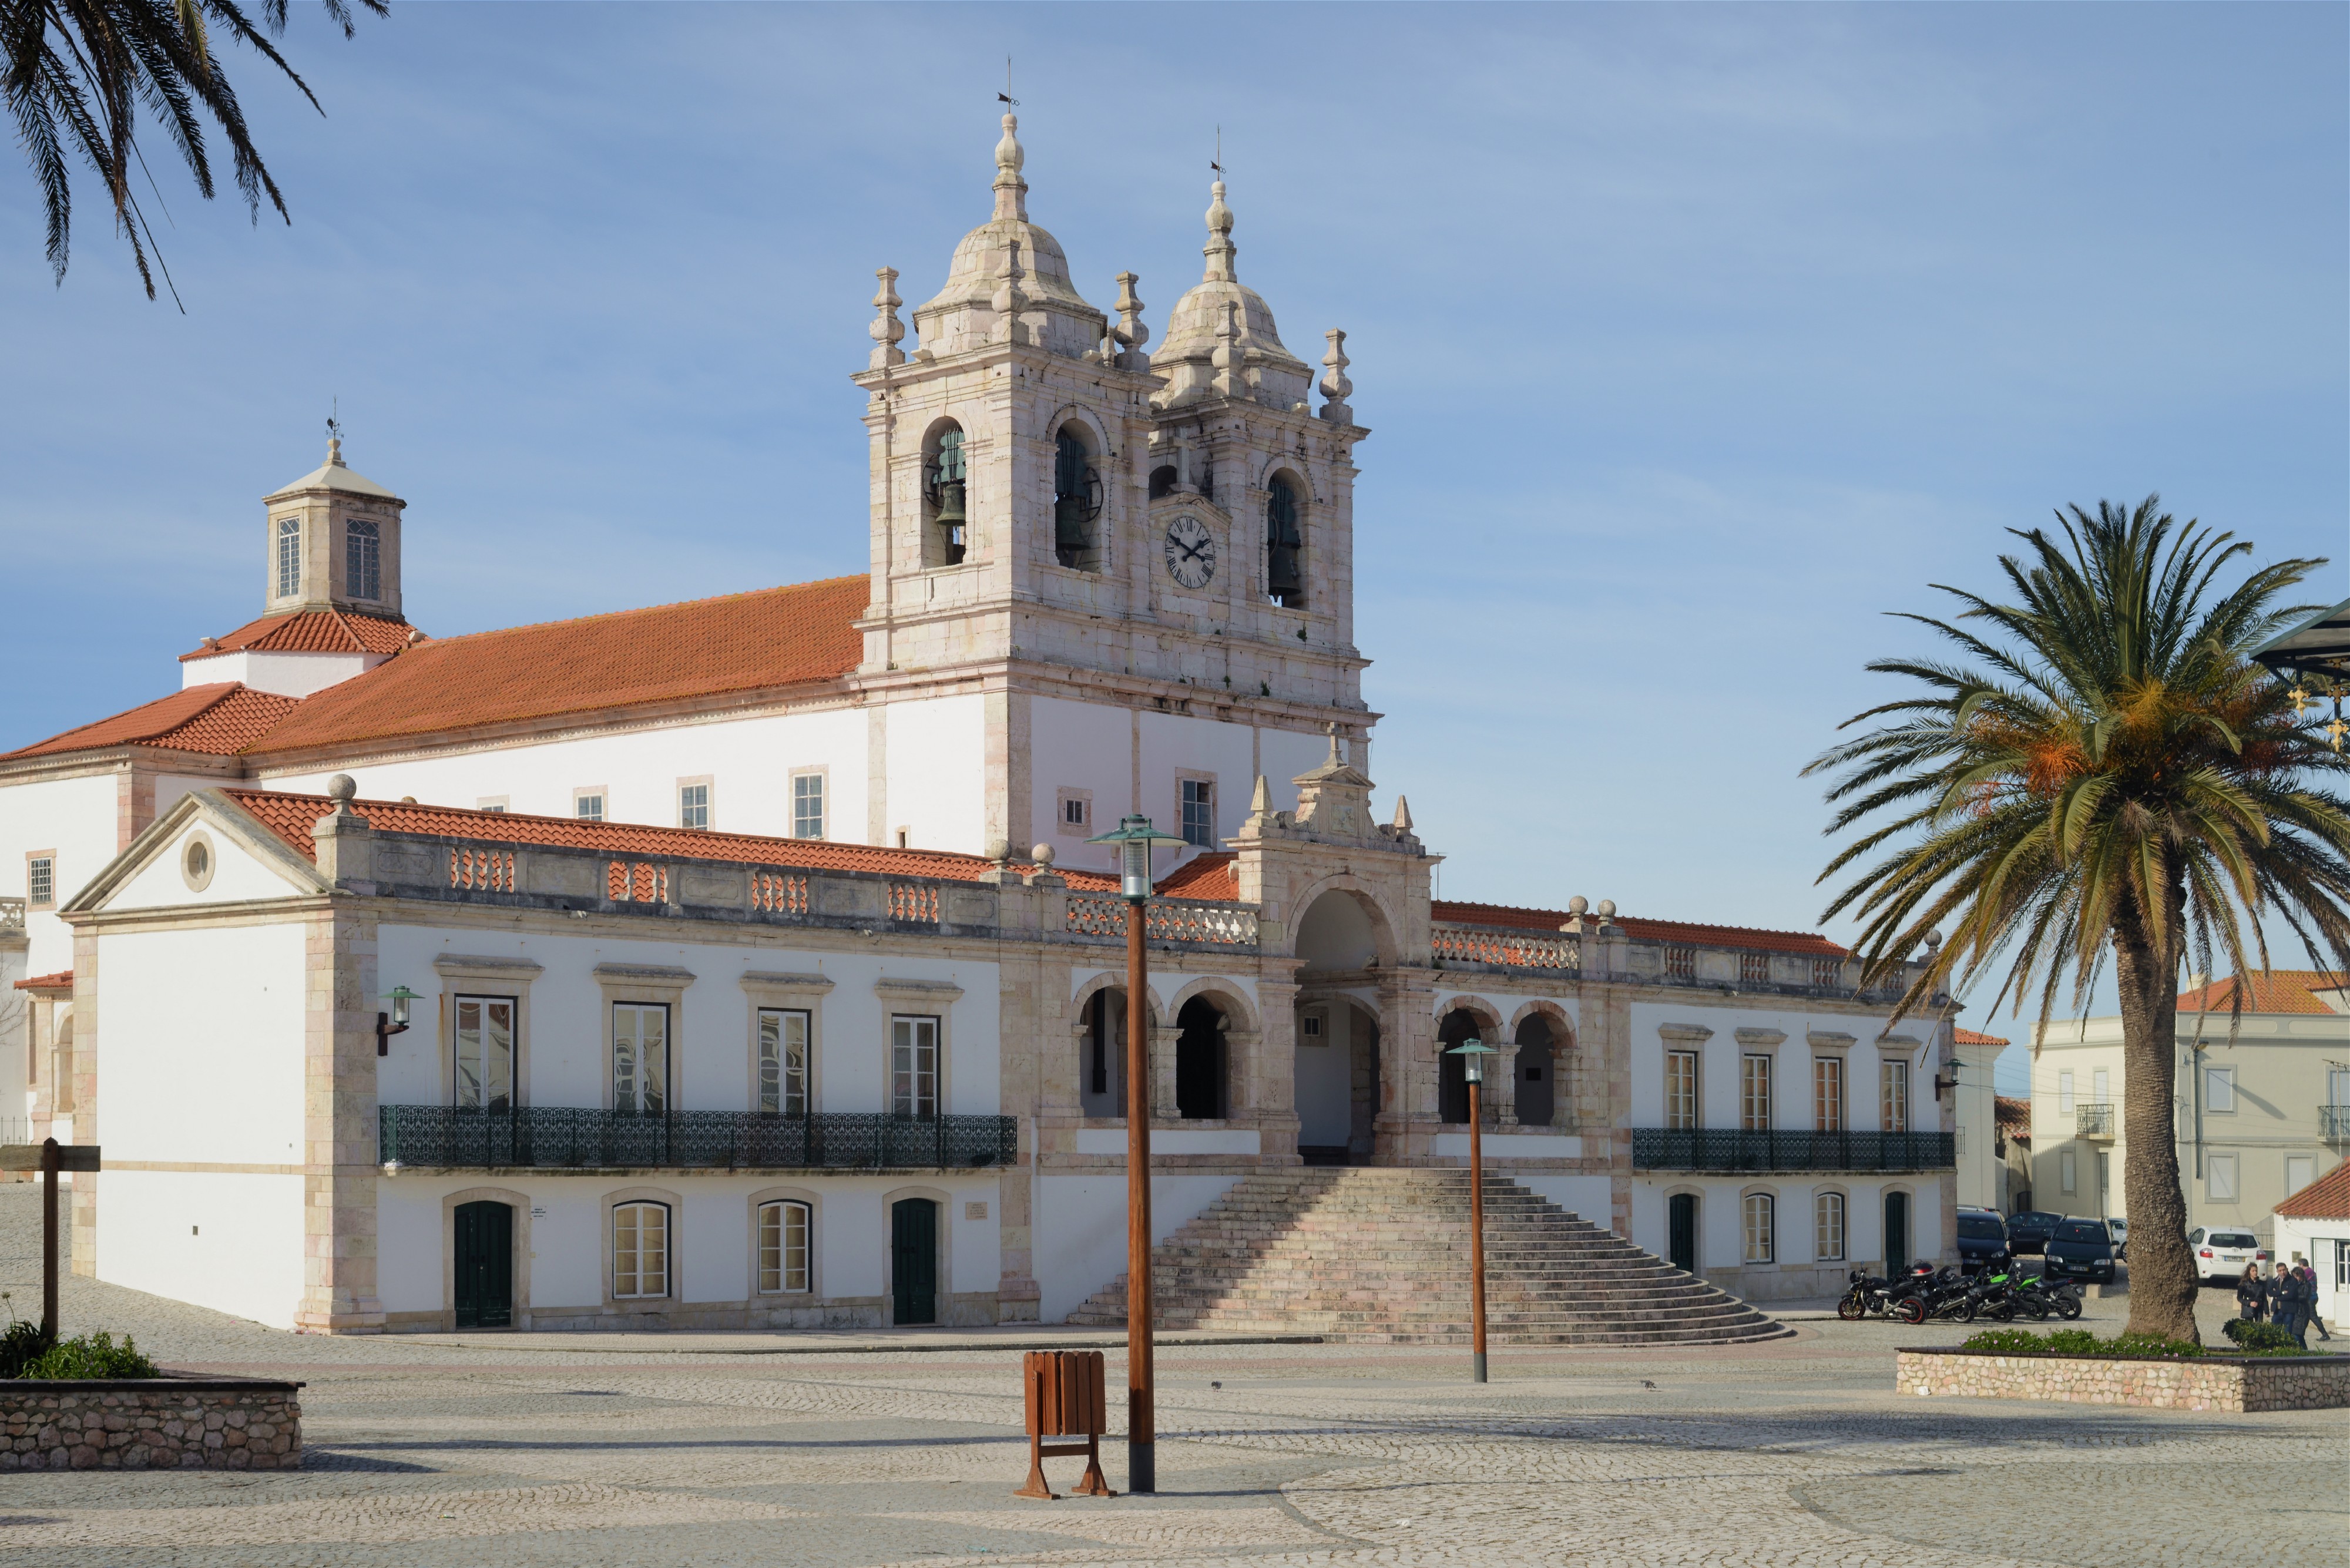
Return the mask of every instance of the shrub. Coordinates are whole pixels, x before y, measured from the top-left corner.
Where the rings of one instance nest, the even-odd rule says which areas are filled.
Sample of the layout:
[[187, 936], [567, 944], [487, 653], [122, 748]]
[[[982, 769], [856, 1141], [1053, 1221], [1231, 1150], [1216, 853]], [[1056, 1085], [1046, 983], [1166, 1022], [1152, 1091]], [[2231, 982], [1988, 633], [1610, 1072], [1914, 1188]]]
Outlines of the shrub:
[[2224, 1324], [2222, 1331], [2230, 1340], [2248, 1354], [2303, 1354], [2303, 1348], [2286, 1330], [2272, 1324], [2234, 1318]]
[[39, 1323], [25, 1320], [12, 1320], [0, 1334], [0, 1378], [16, 1378], [25, 1375], [25, 1369], [51, 1349], [54, 1342], [43, 1334]]
[[2191, 1342], [2163, 1339], [2158, 1336], [2121, 1334], [2111, 1340], [2101, 1340], [2092, 1332], [2080, 1329], [2056, 1330], [2043, 1336], [2026, 1330], [2012, 1328], [1981, 1332], [1962, 1342], [1961, 1349], [2007, 1354], [2049, 1354], [2095, 1358], [2149, 1359], [2178, 1356], [2200, 1356], [2205, 1348]]
[[89, 1379], [151, 1378], [161, 1376], [154, 1363], [135, 1346], [135, 1341], [128, 1337], [118, 1346], [105, 1330], [94, 1334], [57, 1342], [26, 1365], [17, 1376], [26, 1378]]

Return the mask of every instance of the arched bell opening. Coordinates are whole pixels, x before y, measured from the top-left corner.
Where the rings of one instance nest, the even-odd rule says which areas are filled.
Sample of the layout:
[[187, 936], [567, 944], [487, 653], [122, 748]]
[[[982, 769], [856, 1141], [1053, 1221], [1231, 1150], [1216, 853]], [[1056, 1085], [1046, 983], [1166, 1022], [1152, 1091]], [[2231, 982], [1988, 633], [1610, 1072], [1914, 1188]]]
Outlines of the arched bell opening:
[[1267, 485], [1265, 591], [1270, 601], [1289, 607], [1304, 608], [1306, 602], [1303, 500], [1301, 488], [1295, 480], [1283, 473], [1271, 477]]
[[1055, 437], [1055, 545], [1056, 561], [1066, 568], [1098, 572], [1104, 564], [1098, 526], [1105, 493], [1086, 426], [1073, 420], [1062, 425]]
[[968, 493], [969, 472], [964, 432], [959, 424], [951, 420], [941, 421], [926, 433], [923, 448], [922, 560], [925, 566], [959, 566], [965, 560], [969, 545]]
[[1107, 987], [1094, 992], [1082, 1005], [1077, 1044], [1078, 1101], [1081, 1114], [1087, 1118], [1124, 1119], [1127, 1106], [1128, 1011], [1127, 994], [1122, 988]]
[[1174, 493], [1180, 483], [1179, 472], [1174, 465], [1167, 464], [1154, 468], [1149, 476], [1149, 498], [1155, 500]]
[[1177, 1116], [1183, 1119], [1222, 1119], [1229, 1114], [1228, 1054], [1223, 1014], [1205, 997], [1194, 997], [1183, 1004], [1177, 1016], [1175, 1093]]

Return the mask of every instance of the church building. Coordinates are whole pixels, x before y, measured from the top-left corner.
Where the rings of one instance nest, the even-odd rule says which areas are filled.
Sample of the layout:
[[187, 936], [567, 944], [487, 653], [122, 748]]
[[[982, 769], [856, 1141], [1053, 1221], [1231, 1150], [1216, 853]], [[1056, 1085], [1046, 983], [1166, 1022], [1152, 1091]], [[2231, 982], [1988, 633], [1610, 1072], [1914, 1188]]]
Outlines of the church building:
[[1849, 1268], [1947, 1254], [1955, 1201], [1950, 1010], [1902, 1021], [1824, 937], [1635, 917], [1578, 898], [1540, 910], [1440, 901], [1406, 803], [1377, 800], [1352, 606], [1357, 424], [1343, 331], [1325, 332], [1319, 375], [1284, 344], [1266, 301], [1241, 282], [1225, 184], [1212, 185], [1201, 278], [1174, 304], [1155, 349], [1132, 271], [1118, 275], [1114, 318], [1079, 294], [1057, 240], [1030, 219], [1022, 143], [1004, 115], [988, 218], [954, 246], [942, 288], [904, 323], [896, 269], [881, 268], [862, 371], [870, 483], [866, 575], [466, 636], [434, 638], [409, 621], [400, 583], [408, 501], [328, 451], [325, 464], [263, 498], [263, 615], [183, 654], [179, 691], [0, 757], [0, 977], [8, 981], [0, 1088], [32, 1136], [101, 1145], [104, 1170], [75, 1179], [76, 1269], [273, 1324], [321, 1331], [1064, 1322], [1118, 1288], [1125, 1250], [1125, 906], [1096, 836], [1139, 813], [1171, 835], [1149, 914], [1156, 1222], [1178, 1240], [1247, 1187], [1279, 1214], [1330, 1202], [1336, 1172], [1444, 1173], [1465, 1163], [1468, 1088], [1451, 1046], [1474, 1037], [1499, 1050], [1483, 1092], [1486, 1161], [1561, 1223], [1573, 1214], [1690, 1303], [1832, 1294]]

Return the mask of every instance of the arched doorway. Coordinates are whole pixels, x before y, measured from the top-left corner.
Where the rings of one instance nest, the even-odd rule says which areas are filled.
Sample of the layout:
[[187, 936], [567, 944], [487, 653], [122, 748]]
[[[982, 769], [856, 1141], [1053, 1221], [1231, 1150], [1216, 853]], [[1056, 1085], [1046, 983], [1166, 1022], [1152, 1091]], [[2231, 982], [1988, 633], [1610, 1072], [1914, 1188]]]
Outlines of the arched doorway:
[[1898, 1274], [1907, 1270], [1910, 1264], [1909, 1194], [1894, 1190], [1884, 1195], [1884, 1216], [1885, 1265], [1888, 1275]]
[[1482, 1039], [1483, 1030], [1479, 1017], [1466, 1009], [1456, 1008], [1446, 1015], [1439, 1029], [1439, 1121], [1463, 1125], [1469, 1120], [1469, 1094], [1462, 1057], [1452, 1053], [1452, 1048], [1470, 1039]]
[[932, 1324], [937, 1321], [937, 1202], [925, 1198], [908, 1198], [891, 1205], [892, 1324]]
[[1555, 1106], [1555, 1037], [1552, 1022], [1541, 1013], [1530, 1013], [1521, 1020], [1514, 1032], [1515, 1054], [1513, 1070], [1515, 1119], [1520, 1126], [1546, 1127], [1553, 1124]]
[[1308, 1165], [1338, 1165], [1367, 1159], [1374, 1151], [1374, 1125], [1378, 1104], [1379, 1030], [1375, 1014], [1349, 997], [1323, 997], [1300, 1004], [1296, 1020], [1294, 1080], [1300, 1156]]
[[1698, 1218], [1699, 1199], [1696, 1194], [1684, 1192], [1669, 1195], [1669, 1244], [1668, 1260], [1675, 1267], [1693, 1275], [1698, 1272]]
[[1221, 1119], [1228, 1114], [1226, 1047], [1222, 1016], [1205, 997], [1194, 997], [1183, 1004], [1177, 1016], [1178, 1038], [1176, 1048], [1175, 1094], [1177, 1116], [1184, 1119]]
[[1121, 988], [1105, 987], [1087, 999], [1082, 1006], [1076, 1066], [1080, 1114], [1090, 1118], [1122, 1119], [1126, 1113], [1126, 1074], [1128, 1045], [1127, 992]]
[[458, 1205], [454, 1211], [453, 1303], [456, 1328], [504, 1328], [512, 1324], [513, 1207], [498, 1200], [477, 1200]]

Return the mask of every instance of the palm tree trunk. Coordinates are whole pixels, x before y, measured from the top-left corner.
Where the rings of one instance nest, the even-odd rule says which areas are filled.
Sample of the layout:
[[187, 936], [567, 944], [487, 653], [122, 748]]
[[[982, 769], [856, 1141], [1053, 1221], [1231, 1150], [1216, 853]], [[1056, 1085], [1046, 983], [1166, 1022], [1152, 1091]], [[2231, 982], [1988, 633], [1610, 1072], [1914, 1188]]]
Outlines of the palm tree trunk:
[[[2178, 1162], [2175, 1112], [2177, 963], [2171, 944], [2148, 940], [2139, 919], [2116, 919], [2114, 936], [2124, 1044], [2125, 1103], [2123, 1107], [2124, 1188], [2129, 1233], [2129, 1314], [2126, 1332], [2200, 1343], [2194, 1314], [2200, 1282], [2185, 1236], [2185, 1203]], [[2182, 929], [2177, 914], [2169, 924], [2173, 934]]]

